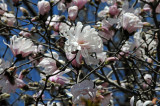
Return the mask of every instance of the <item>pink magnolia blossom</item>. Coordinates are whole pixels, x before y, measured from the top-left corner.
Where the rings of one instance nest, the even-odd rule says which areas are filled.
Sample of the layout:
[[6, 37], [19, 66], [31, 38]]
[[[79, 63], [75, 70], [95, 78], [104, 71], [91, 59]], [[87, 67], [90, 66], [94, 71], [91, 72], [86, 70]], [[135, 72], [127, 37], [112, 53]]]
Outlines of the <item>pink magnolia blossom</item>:
[[50, 0], [54, 2], [54, 4], [57, 4], [58, 2], [58, 10], [65, 12], [64, 11], [71, 6], [73, 6], [73, 2], [69, 3], [64, 0]]
[[70, 20], [74, 21], [76, 19], [78, 12], [78, 7], [76, 6], [71, 6], [73, 7], [69, 7], [68, 12], [68, 16]]
[[[145, 4], [143, 8], [144, 11], [147, 11], [152, 12], [152, 8], [147, 4]], [[159, 3], [156, 9], [156, 13], [160, 13], [160, 3]]]
[[151, 9], [149, 5], [147, 4], [146, 3], [143, 7], [143, 11], [151, 11]]
[[117, 6], [117, 4], [115, 4], [109, 7], [109, 14], [113, 16], [117, 16], [118, 15], [120, 11]]
[[106, 60], [107, 62], [114, 61], [120, 60], [116, 57], [108, 57]]
[[43, 1], [39, 1], [37, 5], [38, 6], [39, 12], [42, 16], [43, 15], [47, 14], [50, 10], [50, 3], [48, 1], [42, 0]]
[[[56, 83], [59, 83], [59, 84], [63, 85], [70, 82], [69, 79], [67, 79], [66, 77], [62, 76], [64, 74], [70, 71], [69, 69], [66, 69], [65, 72], [60, 72], [60, 70], [56, 70], [53, 74], [56, 74], [56, 75], [54, 75], [49, 78], [49, 80]], [[56, 74], [57, 72], [58, 74]], [[58, 72], [59, 72], [59, 73]]]
[[138, 29], [142, 28], [143, 27], [143, 23], [141, 22], [140, 18], [132, 13], [126, 12], [128, 13], [124, 13], [122, 17], [121, 23], [122, 27], [130, 33], [131, 33], [137, 30]]
[[4, 76], [0, 78], [2, 78], [0, 81], [1, 85], [0, 86], [2, 87], [2, 91], [4, 94], [4, 92], [9, 93], [16, 92], [14, 91], [18, 88], [21, 88], [26, 85], [25, 84], [23, 81], [23, 80], [16, 78], [15, 80], [15, 84], [11, 84], [8, 79]]
[[[78, 61], [80, 56], [84, 57], [87, 64], [96, 64], [100, 61], [97, 61], [97, 59], [89, 55], [90, 54], [94, 53], [93, 52], [97, 53], [101, 53], [103, 51], [103, 47], [102, 40], [98, 35], [98, 32], [95, 31], [95, 29], [90, 27], [91, 26], [85, 26], [84, 29], [82, 24], [83, 23], [79, 22], [78, 21], [77, 26], [72, 26], [69, 30], [68, 29], [66, 34], [66, 32], [62, 32], [63, 36], [65, 36], [67, 40], [65, 43], [65, 52], [68, 53], [72, 53], [77, 51], [78, 49], [78, 52], [76, 56], [76, 60], [79, 64], [80, 62]], [[82, 31], [82, 27], [83, 29]]]
[[16, 21], [16, 19], [14, 15], [10, 13], [5, 12], [1, 18], [2, 21], [6, 22], [9, 26], [13, 26]]
[[32, 61], [32, 65], [35, 66], [37, 66], [43, 58], [36, 59], [34, 58], [38, 58], [37, 57], [40, 52], [40, 54], [44, 54], [45, 50], [43, 46], [41, 45], [36, 46], [33, 47], [34, 49], [33, 53], [30, 57], [29, 55], [29, 60]]
[[[22, 31], [18, 34], [21, 35], [25, 37], [31, 37], [31, 33], [24, 31]], [[25, 30], [28, 30], [28, 28], [25, 28]]]
[[99, 34], [102, 38], [103, 42], [107, 42], [105, 41], [108, 40], [112, 39], [112, 37], [113, 37], [115, 32], [113, 32], [115, 31], [111, 29], [112, 25], [113, 24], [110, 24], [107, 20], [103, 19], [105, 20], [102, 20], [101, 24], [100, 22], [101, 26], [99, 33], [98, 31]]
[[4, 42], [11, 50], [12, 52], [15, 57], [19, 55], [23, 56], [21, 57], [24, 58], [32, 53], [34, 49], [33, 46], [33, 42], [29, 39], [21, 37], [17, 37], [15, 34], [14, 37], [13, 35], [11, 39], [10, 37], [10, 45]]
[[106, 17], [109, 12], [109, 7], [107, 6], [105, 6], [104, 10], [103, 10], [98, 13], [98, 17]]
[[59, 56], [56, 52], [52, 52], [54, 59], [53, 58], [52, 60], [52, 56], [51, 53], [49, 53], [43, 54], [47, 57], [44, 57], [38, 65], [38, 67], [43, 67], [44, 68], [44, 72], [47, 74], [51, 74], [55, 72], [57, 69], [56, 61], [54, 60], [55, 59], [58, 60]]
[[82, 9], [84, 6], [88, 1], [89, 0], [75, 0], [73, 1], [74, 3], [78, 8], [78, 9]]
[[58, 32], [59, 31], [60, 21], [59, 23], [60, 19], [60, 16], [58, 15], [54, 15], [53, 17], [52, 15], [52, 20], [50, 16], [48, 17], [46, 22], [45, 22], [48, 26], [48, 23], [50, 27], [54, 29], [54, 31]]
[[98, 59], [102, 62], [104, 62], [106, 59], [106, 52], [103, 52], [95, 54], [97, 55], [97, 59]]
[[82, 98], [92, 100], [93, 102], [94, 98], [95, 100], [96, 94], [97, 89], [95, 88], [94, 87], [94, 83], [93, 82], [88, 80], [84, 80], [84, 81], [73, 86], [72, 85], [71, 92], [73, 96], [73, 103], [76, 104], [80, 104], [81, 102], [81, 100]]
[[[82, 62], [82, 55], [79, 57], [79, 60], [78, 60], [80, 63], [79, 63], [76, 61], [76, 57], [75, 56], [76, 56], [76, 54], [72, 54], [72, 53], [66, 53], [67, 58], [71, 61], [72, 60], [71, 64], [72, 64], [73, 67], [75, 67], [75, 68], [80, 68], [81, 67], [81, 62]], [[73, 58], [75, 58], [74, 60]], [[72, 59], [73, 59], [73, 60]]]
[[3, 15], [7, 10], [7, 4], [5, 3], [0, 3], [0, 15]]

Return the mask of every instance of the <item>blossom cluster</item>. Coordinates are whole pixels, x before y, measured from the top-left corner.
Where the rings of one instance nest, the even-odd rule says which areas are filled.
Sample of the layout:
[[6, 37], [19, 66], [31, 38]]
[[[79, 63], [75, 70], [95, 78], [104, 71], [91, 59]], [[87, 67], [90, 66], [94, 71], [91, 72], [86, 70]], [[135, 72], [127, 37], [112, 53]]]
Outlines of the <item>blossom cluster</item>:
[[[34, 104], [37, 106], [67, 105], [92, 106], [108, 106], [121, 105], [141, 106], [152, 105], [156, 106], [159, 102], [159, 90], [160, 84], [159, 80], [160, 48], [160, 28], [159, 24], [160, 4], [159, 0], [137, 0], [132, 3], [134, 1], [122, 0], [42, 0], [38, 1], [24, 0], [12, 0], [12, 3], [6, 0], [1, 0], [0, 7], [0, 34], [3, 39], [2, 45], [7, 48], [5, 50], [1, 50], [0, 55], [0, 104], [10, 96], [10, 93], [21, 96], [12, 103], [16, 103], [20, 99], [24, 100], [25, 106]], [[25, 91], [33, 91], [32, 95]], [[123, 92], [123, 98], [119, 97]], [[12, 7], [14, 11], [10, 11]]]

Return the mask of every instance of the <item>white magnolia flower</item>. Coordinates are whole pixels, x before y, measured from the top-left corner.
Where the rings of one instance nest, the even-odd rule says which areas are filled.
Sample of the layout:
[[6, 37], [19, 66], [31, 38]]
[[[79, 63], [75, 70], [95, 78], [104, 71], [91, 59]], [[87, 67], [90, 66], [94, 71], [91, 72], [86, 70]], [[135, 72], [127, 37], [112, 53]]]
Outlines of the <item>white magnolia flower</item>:
[[5, 3], [0, 3], [0, 15], [3, 15], [7, 10], [7, 4]]
[[108, 40], [112, 39], [113, 35], [114, 37], [115, 31], [111, 29], [112, 25], [112, 23], [111, 25], [109, 21], [108, 23], [108, 21], [104, 19], [104, 20], [101, 21], [103, 22], [98, 22], [99, 25], [100, 23], [101, 28], [99, 32], [98, 31], [99, 34], [102, 38], [104, 42], [107, 40]]
[[107, 16], [107, 15], [109, 12], [109, 7], [107, 6], [105, 6], [104, 10], [103, 10], [98, 13], [98, 17], [102, 17], [102, 18]]
[[[136, 49], [135, 53], [138, 57], [146, 59], [148, 59], [148, 58], [145, 53], [145, 48], [148, 48], [148, 53], [150, 53], [150, 54], [154, 52], [152, 51], [156, 50], [156, 47], [157, 43], [155, 39], [153, 39], [153, 36], [149, 34], [145, 34], [142, 38], [141, 30], [137, 32], [134, 34], [134, 44], [133, 45]], [[146, 39], [143, 39], [144, 38]]]
[[84, 80], [84, 81], [73, 86], [72, 85], [71, 92], [73, 96], [73, 103], [78, 104], [80, 104], [82, 98], [92, 100], [96, 97], [96, 91], [97, 91], [95, 87], [94, 89], [94, 83], [93, 82], [88, 80]]
[[23, 81], [24, 80], [18, 79], [20, 78], [14, 78], [14, 76], [13, 77], [14, 79], [11, 80], [14, 82], [11, 83], [9, 79], [9, 78], [11, 78], [6, 75], [4, 74], [6, 73], [1, 73], [5, 71], [4, 70], [10, 67], [10, 62], [8, 61], [3, 60], [5, 59], [0, 59], [0, 88], [2, 88], [1, 92], [4, 93], [10, 93], [15, 92], [16, 89], [19, 88], [23, 87], [25, 84]]
[[[136, 106], [146, 106], [151, 105], [156, 106], [158, 105], [153, 105], [152, 101], [151, 100], [147, 100], [144, 102], [143, 102], [140, 100], [139, 99], [136, 103]], [[132, 96], [130, 100], [130, 104], [131, 106], [135, 106], [134, 102], [135, 100], [134, 96]]]
[[[43, 73], [44, 71], [46, 74], [50, 74], [54, 73], [57, 69], [56, 61], [57, 59], [58, 61], [59, 56], [56, 52], [52, 52], [54, 59], [52, 59], [52, 57], [51, 53], [49, 53], [43, 54], [48, 57], [44, 57], [38, 65], [38, 67], [43, 67], [44, 69]], [[55, 58], [56, 60], [54, 60]]]
[[43, 15], [47, 14], [50, 10], [50, 3], [48, 1], [42, 0], [43, 1], [39, 1], [37, 5], [38, 9], [39, 9], [39, 13], [42, 15]]
[[130, 33], [131, 33], [137, 30], [138, 29], [142, 28], [143, 26], [143, 24], [139, 17], [132, 13], [126, 12], [128, 13], [124, 13], [121, 18], [120, 23], [121, 21], [121, 26]]
[[66, 71], [60, 72], [60, 70], [56, 70], [53, 74], [57, 74], [52, 76], [48, 79], [52, 82], [58, 83], [62, 85], [63, 85], [70, 82], [69, 78], [68, 80], [64, 75], [63, 77], [64, 74], [69, 72], [71, 70], [69, 69], [64, 70]]
[[10, 37], [10, 45], [4, 42], [11, 50], [14, 56], [20, 56], [21, 54], [22, 58], [24, 58], [30, 54], [34, 51], [33, 42], [29, 39], [21, 37], [17, 37], [15, 34], [14, 37], [13, 35], [11, 39]]
[[126, 53], [129, 53], [132, 49], [133, 48], [132, 45], [133, 43], [129, 41], [126, 41], [124, 45], [122, 46], [121, 50]]
[[24, 86], [26, 84], [23, 82], [24, 81], [18, 78], [15, 78], [14, 81], [16, 83], [12, 84], [11, 84], [7, 77], [3, 75], [1, 75], [0, 78], [0, 83], [1, 83], [0, 87], [2, 87], [2, 92], [5, 93], [10, 93], [15, 92], [17, 88], [20, 88]]
[[69, 19], [74, 21], [76, 19], [78, 12], [78, 7], [76, 6], [71, 6], [73, 7], [69, 7], [68, 10], [68, 15]]
[[45, 22], [48, 26], [48, 23], [50, 27], [53, 27], [54, 31], [59, 31], [59, 27], [60, 23], [59, 20], [60, 22], [60, 16], [58, 15], [54, 15], [53, 17], [52, 15], [52, 20], [50, 16], [48, 17], [46, 22]]
[[4, 59], [0, 59], [0, 75], [5, 69], [10, 67], [10, 62], [8, 61], [4, 62], [6, 61]]
[[78, 22], [76, 27], [75, 25], [75, 27], [73, 26], [69, 29], [68, 29], [66, 33], [63, 33], [63, 37], [64, 35], [67, 39], [67, 41], [65, 43], [65, 51], [66, 53], [70, 53], [78, 51], [77, 55], [76, 59], [77, 57], [77, 61], [79, 64], [79, 57], [81, 54], [83, 58], [84, 57], [86, 62], [89, 64], [94, 64], [92, 63], [96, 62], [95, 58], [94, 58], [89, 55], [93, 53], [93, 52], [97, 53], [101, 53], [103, 50], [103, 44], [101, 39], [98, 35], [98, 32], [95, 31], [95, 29], [90, 27], [91, 26], [86, 26], [82, 29], [83, 26], [81, 22]]
[[7, 23], [9, 26], [13, 26], [16, 21], [16, 19], [14, 15], [10, 13], [5, 12], [1, 18], [2, 21], [7, 22]]

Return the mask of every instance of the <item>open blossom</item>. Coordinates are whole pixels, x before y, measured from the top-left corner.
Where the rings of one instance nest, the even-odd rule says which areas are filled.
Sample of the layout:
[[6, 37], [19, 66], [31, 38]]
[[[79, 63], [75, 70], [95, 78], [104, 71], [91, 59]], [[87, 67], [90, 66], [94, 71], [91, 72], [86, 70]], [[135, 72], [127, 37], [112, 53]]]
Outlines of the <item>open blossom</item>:
[[9, 26], [13, 26], [16, 21], [16, 19], [14, 15], [10, 13], [5, 12], [1, 18], [2, 21], [6, 22]]
[[109, 12], [109, 7], [107, 6], [105, 6], [104, 10], [103, 10], [98, 13], [98, 17], [106, 17]]
[[9, 61], [5, 61], [2, 57], [2, 59], [0, 59], [0, 75], [5, 69], [10, 67], [10, 62]]
[[5, 59], [0, 59], [0, 88], [2, 88], [2, 91], [0, 92], [4, 93], [8, 93], [15, 92], [16, 89], [19, 88], [23, 87], [25, 84], [26, 83], [22, 82], [24, 81], [18, 78], [15, 78], [11, 80], [13, 81], [14, 79], [14, 83], [11, 83], [9, 80], [8, 76], [6, 76], [4, 72], [2, 75], [2, 72], [6, 69], [10, 67], [10, 62], [8, 61], [3, 60]]
[[135, 15], [132, 13], [126, 12], [128, 13], [124, 13], [122, 17], [121, 22], [122, 27], [130, 33], [131, 33], [137, 30], [138, 29], [142, 28], [143, 26], [142, 22], [139, 17]]
[[95, 60], [95, 58], [91, 57], [90, 54], [94, 52], [97, 53], [101, 53], [103, 50], [103, 44], [101, 39], [98, 35], [98, 31], [97, 33], [94, 28], [92, 28], [89, 26], [84, 27], [82, 31], [82, 28], [83, 26], [81, 22], [78, 22], [76, 27], [72, 26], [66, 33], [63, 33], [63, 37], [64, 35], [67, 39], [67, 41], [65, 43], [65, 52], [68, 53], [72, 53], [78, 51], [76, 58], [77, 62], [80, 63], [79, 60], [79, 56], [80, 56], [84, 57], [86, 62], [89, 64], [93, 64], [93, 62], [97, 62]]
[[[38, 65], [38, 67], [43, 67], [44, 69], [43, 73], [44, 71], [46, 74], [50, 74], [54, 73], [57, 69], [56, 61], [53, 59], [52, 58], [52, 57], [51, 53], [47, 53], [43, 55], [47, 56], [48, 57], [44, 57]], [[52, 52], [53, 56], [57, 61], [59, 57], [59, 56], [56, 52]]]
[[[29, 32], [23, 31], [23, 30], [18, 34], [23, 36], [26, 37], [31, 37], [31, 33]], [[25, 30], [28, 30], [28, 28], [25, 28]]]
[[2, 15], [6, 12], [4, 11], [7, 11], [7, 4], [5, 3], [0, 3], [0, 15]]
[[58, 4], [57, 8], [58, 6], [58, 10], [63, 11], [63, 12], [68, 8], [71, 6], [73, 6], [73, 2], [69, 2], [64, 0], [51, 0], [50, 1], [55, 3], [53, 4], [55, 4], [59, 3]]
[[[147, 11], [152, 12], [152, 8], [149, 6], [151, 5], [145, 4], [143, 8], [144, 11]], [[160, 3], [159, 3], [155, 11], [157, 12], [155, 13], [160, 13]]]
[[10, 93], [15, 92], [17, 88], [21, 88], [26, 85], [25, 84], [23, 81], [23, 80], [16, 78], [14, 80], [15, 83], [13, 84], [11, 84], [7, 77], [3, 75], [0, 76], [1, 78], [0, 83], [1, 83], [0, 87], [2, 87], [2, 92], [5, 93], [3, 92], [8, 93]]
[[50, 3], [48, 1], [42, 0], [43, 1], [39, 1], [37, 5], [38, 6], [39, 12], [42, 16], [43, 15], [47, 14], [50, 10]]
[[[149, 105], [157, 106], [157, 105], [153, 105], [152, 101], [151, 100], [147, 100], [143, 102], [141, 100], [138, 100], [135, 102], [135, 99], [133, 95], [130, 100], [130, 106], [135, 106], [136, 105], [136, 106], [148, 106]], [[135, 102], [135, 103], [134, 102]]]
[[73, 86], [72, 85], [71, 92], [73, 96], [73, 103], [76, 104], [80, 104], [81, 102], [81, 100], [82, 98], [92, 100], [93, 101], [96, 96], [96, 92], [97, 90], [98, 89], [94, 88], [94, 83], [93, 82], [88, 80], [84, 80], [84, 81]]
[[[79, 57], [79, 61], [80, 63], [77, 63], [75, 55], [76, 56], [76, 54], [72, 54], [72, 53], [66, 53], [66, 56], [68, 60], [70, 60], [71, 61], [72, 60], [72, 62], [71, 63], [74, 68], [81, 68], [82, 56]], [[73, 60], [72, 59], [73, 59]]]
[[111, 38], [113, 37], [115, 32], [113, 32], [115, 31], [111, 29], [112, 25], [113, 24], [111, 24], [106, 20], [104, 18], [104, 21], [103, 19], [101, 23], [100, 21], [101, 27], [99, 33], [98, 31], [99, 34], [102, 38], [104, 42], [107, 40], [113, 39]]
[[69, 7], [68, 12], [68, 16], [70, 20], [75, 20], [77, 16], [78, 12], [78, 7], [76, 6], [71, 6], [73, 7]]
[[84, 6], [88, 1], [89, 0], [75, 0], [73, 1], [74, 3], [78, 8], [78, 9], [82, 9]]
[[153, 36], [149, 34], [145, 34], [142, 38], [141, 30], [137, 32], [134, 34], [134, 42], [133, 47], [137, 48], [135, 52], [135, 54], [139, 57], [144, 57], [142, 58], [147, 59], [150, 57], [146, 56], [145, 51], [144, 47], [145, 48], [149, 48], [148, 49], [149, 52], [147, 52], [151, 54], [155, 51], [153, 50], [156, 50], [157, 41], [154, 39], [153, 40]]
[[[50, 81], [61, 84], [62, 85], [63, 85], [70, 82], [69, 79], [65, 78], [67, 77], [61, 76], [64, 74], [70, 71], [69, 69], [64, 70], [66, 71], [60, 72], [60, 70], [57, 70], [52, 74], [56, 74], [56, 75], [51, 76], [49, 79]], [[59, 73], [57, 74], [55, 73]]]
[[59, 30], [60, 21], [59, 23], [60, 19], [60, 16], [58, 15], [54, 15], [53, 17], [52, 15], [52, 20], [50, 16], [48, 17], [46, 22], [44, 22], [48, 25], [49, 23], [49, 26], [53, 28], [55, 32], [56, 31], [60, 31]]
[[13, 35], [11, 39], [10, 37], [10, 45], [5, 43], [4, 41], [4, 43], [10, 48], [12, 52], [15, 57], [18, 56], [20, 56], [21, 54], [22, 58], [24, 58], [33, 52], [34, 48], [33, 47], [33, 42], [29, 39], [28, 39], [21, 37], [17, 37], [15, 34], [14, 37]]

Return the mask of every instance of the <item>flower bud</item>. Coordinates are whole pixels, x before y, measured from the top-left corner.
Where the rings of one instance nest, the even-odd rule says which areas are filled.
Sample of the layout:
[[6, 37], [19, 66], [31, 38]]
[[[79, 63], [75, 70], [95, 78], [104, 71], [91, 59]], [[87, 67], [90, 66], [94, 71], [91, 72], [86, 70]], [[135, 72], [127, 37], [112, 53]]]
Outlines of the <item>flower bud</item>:
[[74, 0], [74, 4], [79, 8], [77, 9], [82, 9], [84, 5], [89, 1], [87, 0]]
[[119, 11], [116, 4], [109, 7], [109, 14], [113, 16], [120, 14], [119, 13]]
[[50, 3], [48, 1], [42, 0], [43, 1], [39, 1], [37, 6], [38, 6], [39, 11], [40, 15], [44, 15], [48, 13], [50, 10]]
[[151, 84], [152, 80], [152, 76], [149, 74], [145, 74], [144, 76], [144, 80], [148, 83], [146, 84]]
[[20, 9], [23, 13], [24, 16], [29, 16], [29, 13], [25, 8], [21, 7], [20, 8]]
[[22, 70], [19, 75], [18, 77], [19, 79], [23, 79], [25, 75], [26, 76], [29, 72], [29, 70], [27, 69], [23, 70]]
[[119, 60], [117, 57], [109, 57], [107, 58], [105, 63], [108, 64], [109, 62], [113, 62]]
[[68, 12], [69, 19], [73, 21], [76, 19], [78, 12], [78, 7], [76, 6], [71, 6], [73, 7], [69, 7]]
[[6, 93], [4, 93], [0, 95], [0, 101], [10, 97], [10, 94]]

